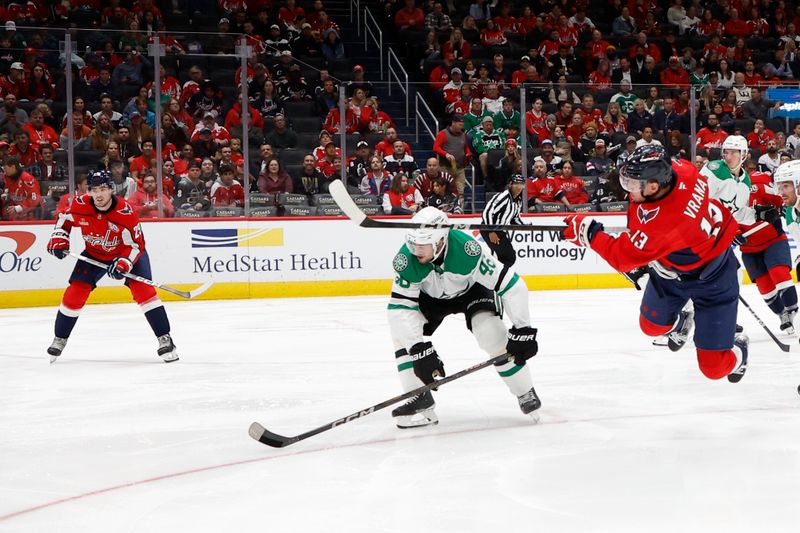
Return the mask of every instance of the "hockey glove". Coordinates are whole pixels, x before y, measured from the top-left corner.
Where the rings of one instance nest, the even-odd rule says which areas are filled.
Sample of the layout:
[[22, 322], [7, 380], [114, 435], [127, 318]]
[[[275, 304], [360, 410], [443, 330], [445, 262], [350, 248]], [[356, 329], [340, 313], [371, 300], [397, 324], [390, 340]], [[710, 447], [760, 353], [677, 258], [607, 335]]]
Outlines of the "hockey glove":
[[[638, 267], [628, 272], [621, 272], [621, 275], [633, 284], [639, 291], [643, 290], [643, 285], [646, 285], [649, 280], [649, 269], [645, 266], [641, 266], [643, 267]], [[643, 282], [641, 278], [645, 278]]]
[[589, 247], [592, 240], [597, 232], [603, 230], [603, 224], [598, 222], [594, 219], [583, 214], [573, 214], [565, 217], [564, 222], [567, 226], [562, 232], [561, 238], [578, 246]]
[[412, 360], [414, 373], [418, 378], [426, 384], [433, 383], [437, 377], [445, 377], [445, 372], [443, 364], [431, 342], [429, 341], [415, 344], [410, 350], [409, 354]]
[[56, 229], [52, 234], [47, 246], [47, 252], [59, 259], [63, 259], [69, 255], [69, 246], [70, 248], [69, 234], [65, 231], [61, 229]]
[[758, 205], [758, 204], [754, 206], [756, 221], [763, 221], [771, 224], [775, 222], [779, 215], [778, 211], [775, 206], [771, 205]]
[[745, 245], [748, 241], [748, 237], [745, 236], [741, 233], [737, 233], [737, 234], [734, 238], [733, 243], [738, 246], [740, 246]]
[[514, 361], [516, 365], [523, 365], [527, 360], [536, 355], [538, 351], [538, 344], [536, 338], [538, 329], [528, 326], [523, 327], [512, 327], [508, 332], [507, 337], [508, 339], [506, 348], [508, 353], [514, 357]]
[[123, 279], [125, 274], [130, 272], [133, 266], [132, 262], [126, 258], [121, 257], [112, 261], [109, 265], [107, 271], [108, 275], [113, 278], [119, 280]]

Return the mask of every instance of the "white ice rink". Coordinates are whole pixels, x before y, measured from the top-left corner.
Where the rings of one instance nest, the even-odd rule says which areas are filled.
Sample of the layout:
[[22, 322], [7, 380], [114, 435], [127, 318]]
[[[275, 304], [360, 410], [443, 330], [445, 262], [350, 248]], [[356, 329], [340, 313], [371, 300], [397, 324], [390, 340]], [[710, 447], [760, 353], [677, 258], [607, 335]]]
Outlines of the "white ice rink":
[[[387, 409], [283, 449], [272, 449], [249, 438], [247, 428], [254, 420], [283, 435], [298, 434], [400, 393], [385, 314], [385, 297], [167, 303], [181, 362], [166, 365], [155, 354], [156, 344], [137, 306], [131, 304], [86, 307], [61, 360], [50, 366], [45, 350], [51, 339], [55, 308], [1, 310], [0, 320], [0, 531], [17, 533], [228, 532], [240, 531], [331, 532], [673, 532], [691, 531], [796, 532], [800, 527], [800, 356], [781, 353], [744, 308], [739, 317], [751, 337], [750, 368], [740, 385], [707, 380], [698, 371], [692, 344], [677, 354], [653, 346], [638, 330], [638, 297], [634, 289], [530, 293], [535, 325], [539, 328], [540, 353], [532, 362], [534, 383], [543, 403], [539, 425], [526, 418], [492, 368], [446, 385], [437, 393], [438, 427], [413, 430], [396, 430]], [[450, 317], [433, 340], [451, 373], [485, 359], [458, 317]], [[777, 321], [750, 286], [743, 294], [776, 331]]]

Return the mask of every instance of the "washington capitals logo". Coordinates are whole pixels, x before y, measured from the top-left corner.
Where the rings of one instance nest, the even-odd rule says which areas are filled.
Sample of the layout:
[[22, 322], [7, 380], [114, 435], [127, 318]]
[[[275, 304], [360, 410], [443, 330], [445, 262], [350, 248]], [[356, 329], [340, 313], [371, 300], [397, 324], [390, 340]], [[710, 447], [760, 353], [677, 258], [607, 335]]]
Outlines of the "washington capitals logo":
[[657, 207], [654, 209], [649, 210], [645, 209], [640, 205], [637, 210], [637, 216], [641, 223], [645, 224], [653, 220], [659, 214], [660, 207]]

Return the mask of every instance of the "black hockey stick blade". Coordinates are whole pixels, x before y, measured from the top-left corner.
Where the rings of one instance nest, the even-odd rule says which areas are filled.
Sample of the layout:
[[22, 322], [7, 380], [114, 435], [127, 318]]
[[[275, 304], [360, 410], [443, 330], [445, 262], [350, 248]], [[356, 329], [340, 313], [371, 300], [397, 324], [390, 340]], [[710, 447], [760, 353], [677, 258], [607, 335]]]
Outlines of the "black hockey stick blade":
[[[407, 220], [378, 220], [368, 217], [351, 198], [343, 182], [337, 179], [330, 183], [329, 192], [334, 200], [346, 216], [362, 227], [371, 228], [415, 229], [422, 228], [448, 228], [466, 230], [504, 231], [552, 231], [559, 232], [565, 229], [565, 226], [516, 224], [504, 225], [495, 225], [475, 223], [458, 223], [438, 224], [434, 225], [417, 223]], [[628, 227], [606, 227], [605, 231], [612, 233], [620, 233], [628, 230]]]
[[[213, 285], [213, 281], [209, 281], [198, 287], [190, 291], [183, 291], [128, 272], [124, 272], [123, 276], [130, 279], [155, 287], [187, 299], [192, 299], [207, 291]], [[71, 251], [69, 255], [74, 258], [104, 269], [108, 267], [108, 265], [94, 259]]]
[[431, 390], [436, 390], [443, 385], [499, 362], [507, 360], [510, 356], [506, 353], [492, 358], [467, 368], [449, 376], [439, 379], [432, 383], [386, 400], [362, 410], [357, 411], [349, 415], [299, 435], [288, 437], [277, 434], [268, 430], [260, 423], [254, 422], [250, 425], [248, 433], [253, 439], [271, 447], [282, 448], [358, 419], [397, 403]]
[[741, 295], [739, 295], [739, 300], [749, 311], [759, 324], [782, 351], [789, 353], [800, 353], [800, 345], [791, 345], [783, 342], [775, 336], [769, 328]]
[[254, 439], [262, 443], [275, 448], [281, 448], [290, 445], [298, 440], [296, 437], [292, 438], [285, 437], [274, 433], [268, 430], [258, 422], [253, 422], [250, 426], [249, 431], [249, 435]]

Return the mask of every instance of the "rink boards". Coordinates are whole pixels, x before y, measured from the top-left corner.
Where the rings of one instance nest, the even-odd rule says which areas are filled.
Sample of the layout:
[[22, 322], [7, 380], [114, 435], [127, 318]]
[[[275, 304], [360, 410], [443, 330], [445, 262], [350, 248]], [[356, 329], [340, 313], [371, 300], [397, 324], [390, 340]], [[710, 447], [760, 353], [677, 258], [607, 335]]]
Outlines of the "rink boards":
[[[360, 295], [388, 293], [391, 285], [392, 259], [403, 242], [404, 229], [363, 229], [347, 219], [310, 218], [240, 219], [181, 219], [142, 223], [155, 280], [186, 290], [212, 279], [215, 284], [202, 298], [207, 299]], [[50, 223], [33, 224], [5, 224], [0, 226], [0, 307], [58, 305], [75, 259], [57, 260], [45, 252], [52, 227]], [[558, 240], [557, 232], [517, 232], [512, 235], [518, 258], [516, 267], [531, 290], [624, 287], [629, 284], [593, 252]], [[90, 299], [92, 303], [130, 302], [130, 293], [120, 282], [104, 278]], [[561, 225], [563, 216], [533, 215], [538, 225]], [[624, 215], [600, 215], [607, 225], [625, 226]], [[82, 237], [77, 230], [72, 233], [72, 250], [83, 250]], [[480, 222], [478, 217], [464, 216], [459, 221]], [[176, 298], [162, 291], [162, 299]], [[472, 232], [476, 239], [483, 241], [478, 232]]]

